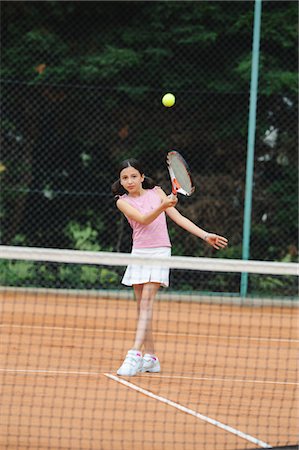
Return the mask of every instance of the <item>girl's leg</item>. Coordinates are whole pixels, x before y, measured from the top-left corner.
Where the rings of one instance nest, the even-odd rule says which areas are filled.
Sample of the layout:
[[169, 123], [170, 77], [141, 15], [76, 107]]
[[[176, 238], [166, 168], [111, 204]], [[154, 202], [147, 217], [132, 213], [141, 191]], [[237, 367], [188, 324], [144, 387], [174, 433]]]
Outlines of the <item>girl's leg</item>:
[[[151, 324], [146, 330], [143, 344], [145, 353], [154, 353], [154, 345]], [[135, 298], [137, 302], [137, 310], [138, 318], [139, 320], [140, 312], [140, 305], [142, 297], [143, 290], [144, 284], [139, 284], [141, 285], [134, 285], [134, 290]], [[140, 349], [138, 348], [138, 350], [142, 350]]]
[[[153, 356], [154, 352], [154, 346], [152, 334], [152, 321], [153, 305], [156, 294], [160, 286], [160, 283], [147, 283], [143, 285], [134, 285], [135, 296], [137, 301], [138, 321], [135, 341], [133, 349], [129, 350], [125, 359], [121, 367], [118, 369], [117, 374], [123, 376], [133, 376], [140, 372], [160, 372], [160, 364], [157, 358]], [[145, 348], [145, 356], [142, 358], [141, 348], [143, 344]]]
[[139, 350], [140, 350], [143, 344], [145, 353], [154, 354], [154, 345], [152, 333], [153, 303], [160, 285], [159, 283], [147, 283], [142, 285], [134, 285], [134, 290], [137, 303], [138, 318], [138, 322], [134, 346], [133, 348]]
[[140, 309], [140, 304], [143, 288], [144, 285], [142, 284], [135, 284], [137, 285], [133, 285], [134, 292], [136, 303], [137, 301], [137, 309], [138, 317], [139, 319]]

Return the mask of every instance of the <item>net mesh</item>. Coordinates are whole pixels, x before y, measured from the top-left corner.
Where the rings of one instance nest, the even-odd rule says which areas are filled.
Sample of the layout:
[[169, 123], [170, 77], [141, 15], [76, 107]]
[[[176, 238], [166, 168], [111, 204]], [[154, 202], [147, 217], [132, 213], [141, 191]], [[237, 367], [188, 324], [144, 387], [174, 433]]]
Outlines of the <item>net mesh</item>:
[[[1, 19], [1, 156], [0, 237], [2, 245], [23, 247], [1, 247], [0, 273], [1, 287], [1, 367], [3, 403], [0, 447], [11, 450], [35, 449], [199, 449], [235, 450], [295, 443], [295, 395], [297, 387], [295, 369], [297, 285], [296, 265], [298, 254], [298, 54], [297, 29], [298, 8], [295, 1], [262, 1], [259, 74], [258, 78], [250, 240], [250, 263], [239, 262], [244, 250], [243, 233], [245, 204], [249, 206], [245, 189], [254, 8], [257, 2], [100, 2], [1, 2]], [[117, 168], [122, 159], [139, 158], [151, 178], [169, 194], [170, 183], [165, 159], [170, 149], [180, 150], [190, 165], [196, 190], [190, 199], [180, 196], [177, 210], [203, 228], [229, 238], [229, 247], [215, 255], [214, 250], [172, 223], [168, 223], [173, 255], [189, 255], [193, 257], [162, 262], [171, 267], [170, 289], [159, 291], [154, 310], [154, 336], [162, 370], [160, 374], [139, 374], [129, 380], [114, 376], [135, 336], [137, 316], [132, 290], [119, 286], [126, 265], [133, 260], [122, 253], [131, 251], [131, 229], [117, 209], [109, 186], [118, 178]], [[175, 107], [166, 109], [160, 101], [166, 91], [176, 95]], [[248, 274], [248, 285], [240, 298], [240, 285], [243, 274]], [[48, 248], [81, 250], [86, 252], [53, 251]], [[262, 259], [281, 263], [260, 264]]]
[[[170, 194], [170, 184], [165, 161], [168, 150], [178, 149], [190, 166], [196, 190], [191, 199], [179, 198], [178, 208], [182, 213], [207, 229], [230, 238], [230, 258], [241, 258], [247, 143], [248, 114], [254, 1], [186, 2], [26, 2], [3, 1], [1, 20], [2, 45], [1, 90], [2, 106], [1, 129], [1, 243], [12, 245], [130, 252], [130, 231], [116, 210], [109, 186], [118, 178], [117, 167], [122, 160], [133, 157], [141, 160], [148, 176]], [[298, 204], [297, 198], [298, 134], [298, 87], [297, 4], [292, 1], [264, 1], [262, 9], [259, 77], [252, 201], [251, 258], [257, 260], [294, 260], [297, 254]], [[170, 224], [175, 254], [211, 257], [211, 249]], [[177, 95], [174, 108], [164, 108], [160, 98], [169, 91]]]
[[[214, 270], [211, 261], [197, 258], [175, 258], [151, 261], [137, 257], [139, 265], [156, 264], [171, 265], [171, 289], [160, 289], [154, 307], [153, 331], [157, 355], [161, 364], [161, 373], [138, 373], [133, 377], [116, 376], [116, 372], [134, 341], [137, 321], [137, 309], [131, 288], [119, 286], [125, 267], [133, 261], [130, 255], [27, 248], [1, 247], [1, 347], [2, 409], [1, 448], [8, 449], [154, 449], [199, 449], [221, 448], [238, 450], [296, 444], [298, 414], [296, 403], [298, 388], [296, 361], [298, 346], [298, 299], [296, 285], [298, 265], [254, 262], [246, 263], [214, 259]], [[239, 296], [240, 270], [248, 271], [256, 280], [255, 288], [246, 299]], [[223, 279], [233, 287], [230, 294], [221, 289]], [[209, 278], [209, 290], [204, 283], [205, 278]], [[261, 292], [257, 290], [256, 285], [265, 286]]]

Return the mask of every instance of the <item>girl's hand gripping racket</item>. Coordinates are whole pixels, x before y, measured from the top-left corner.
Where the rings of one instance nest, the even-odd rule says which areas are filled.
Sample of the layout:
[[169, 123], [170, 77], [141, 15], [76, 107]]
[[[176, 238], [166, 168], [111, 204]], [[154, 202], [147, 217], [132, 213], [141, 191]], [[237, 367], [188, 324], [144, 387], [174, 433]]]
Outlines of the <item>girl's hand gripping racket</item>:
[[167, 163], [172, 185], [172, 194], [175, 195], [178, 193], [180, 193], [186, 196], [191, 196], [195, 189], [191, 175], [188, 165], [182, 156], [176, 151], [170, 151], [167, 155]]

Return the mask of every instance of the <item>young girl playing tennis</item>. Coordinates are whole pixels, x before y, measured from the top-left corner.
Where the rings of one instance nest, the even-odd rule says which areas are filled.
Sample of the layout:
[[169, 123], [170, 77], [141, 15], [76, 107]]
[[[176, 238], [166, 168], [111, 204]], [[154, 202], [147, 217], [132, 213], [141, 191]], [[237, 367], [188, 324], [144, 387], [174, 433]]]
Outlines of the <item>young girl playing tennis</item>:
[[[165, 213], [179, 226], [203, 240], [216, 249], [225, 248], [228, 242], [226, 238], [204, 231], [187, 218], [182, 215], [175, 207], [177, 200], [176, 196], [167, 196], [161, 188], [156, 186], [153, 180], [144, 175], [144, 170], [136, 159], [129, 159], [122, 162], [119, 168], [119, 178], [112, 186], [112, 191], [117, 199], [116, 204], [118, 208], [126, 217], [133, 231], [132, 254], [136, 255], [161, 257], [170, 256], [171, 252], [171, 245], [168, 233]], [[133, 376], [140, 372], [160, 372], [160, 363], [155, 353], [152, 331], [152, 320], [154, 299], [160, 286], [168, 287], [169, 283], [169, 269], [160, 267], [129, 265], [125, 272], [122, 283], [129, 286], [133, 286], [135, 297], [137, 301], [138, 321], [135, 339], [131, 350], [129, 350], [123, 363], [116, 373], [122, 376]]]

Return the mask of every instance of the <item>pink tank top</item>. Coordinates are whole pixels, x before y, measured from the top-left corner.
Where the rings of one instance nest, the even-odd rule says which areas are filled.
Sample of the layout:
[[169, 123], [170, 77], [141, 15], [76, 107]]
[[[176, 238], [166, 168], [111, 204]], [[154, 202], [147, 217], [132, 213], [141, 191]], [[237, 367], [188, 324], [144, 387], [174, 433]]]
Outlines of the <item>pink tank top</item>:
[[[167, 226], [165, 212], [162, 212], [154, 221], [147, 225], [143, 225], [126, 217], [133, 231], [132, 240], [133, 238], [133, 249], [142, 248], [171, 247]], [[157, 187], [151, 189], [147, 189], [143, 195], [139, 197], [131, 197], [126, 194], [119, 197], [127, 202], [141, 213], [144, 214], [151, 212], [151, 210], [155, 209], [161, 204], [161, 198], [157, 191]]]

